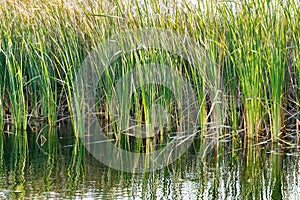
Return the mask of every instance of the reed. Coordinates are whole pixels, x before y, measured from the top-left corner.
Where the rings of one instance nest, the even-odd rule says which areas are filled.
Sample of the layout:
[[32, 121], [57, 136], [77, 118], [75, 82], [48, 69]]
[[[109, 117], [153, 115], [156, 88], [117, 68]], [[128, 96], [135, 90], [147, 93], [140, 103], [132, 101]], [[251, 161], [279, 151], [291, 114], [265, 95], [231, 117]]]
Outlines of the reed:
[[[299, 120], [300, 45], [299, 41], [298, 0], [290, 0], [274, 5], [269, 1], [248, 0], [230, 3], [209, 1], [196, 5], [183, 1], [180, 5], [175, 2], [137, 1], [108, 1], [101, 4], [91, 0], [69, 3], [53, 0], [45, 2], [5, 0], [0, 2], [0, 62], [1, 66], [0, 89], [0, 125], [5, 121], [13, 124], [18, 129], [26, 129], [28, 124], [37, 119], [54, 127], [59, 119], [72, 116], [75, 120], [73, 106], [74, 102], [73, 95], [76, 90], [74, 83], [77, 72], [85, 57], [108, 37], [117, 33], [122, 33], [129, 29], [151, 27], [168, 29], [183, 34], [187, 34], [207, 50], [212, 68], [205, 68], [200, 64], [192, 66], [168, 52], [144, 49], [124, 54], [112, 64], [112, 68], [102, 78], [102, 93], [98, 106], [109, 117], [109, 123], [114, 123], [115, 119], [109, 110], [110, 92], [117, 80], [136, 66], [155, 62], [166, 64], [176, 69], [192, 83], [196, 93], [200, 107], [199, 116], [199, 124], [203, 136], [211, 129], [218, 133], [213, 137], [220, 138], [231, 132], [231, 138], [238, 138], [238, 133], [244, 132], [244, 138], [259, 138], [271, 135], [274, 142], [283, 137], [283, 126], [288, 126], [288, 118]], [[170, 91], [157, 85], [140, 87], [131, 97], [129, 106], [136, 121], [152, 122], [150, 105], [156, 101], [170, 113], [173, 131], [180, 122], [180, 113], [175, 113], [177, 107]], [[121, 138], [120, 124], [114, 124], [114, 138]], [[133, 90], [133, 86], [125, 85], [123, 89]], [[159, 126], [162, 131], [164, 119], [160, 119]], [[74, 123], [74, 129], [81, 130], [80, 125]], [[165, 102], [156, 100], [163, 95]], [[209, 91], [221, 91], [221, 95], [214, 93]], [[129, 116], [117, 116], [124, 119]], [[160, 41], [165, 44], [171, 41]], [[128, 122], [127, 129], [132, 126]], [[221, 129], [226, 126], [229, 130]]]

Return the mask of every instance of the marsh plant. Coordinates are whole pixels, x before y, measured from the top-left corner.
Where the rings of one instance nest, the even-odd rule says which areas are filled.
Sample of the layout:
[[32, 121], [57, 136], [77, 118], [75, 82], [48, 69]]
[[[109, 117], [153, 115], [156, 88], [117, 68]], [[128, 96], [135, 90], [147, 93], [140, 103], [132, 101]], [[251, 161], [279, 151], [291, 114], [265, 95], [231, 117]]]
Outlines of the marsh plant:
[[[245, 145], [247, 140], [282, 142], [292, 145], [297, 145], [300, 122], [299, 96], [300, 66], [300, 25], [299, 18], [300, 12], [298, 0], [274, 1], [247, 0], [232, 2], [223, 2], [208, 0], [195, 3], [184, 1], [118, 1], [110, 0], [97, 2], [92, 0], [67, 2], [54, 0], [46, 1], [27, 1], [5, 0], [0, 2], [0, 125], [11, 124], [17, 129], [26, 129], [36, 122], [53, 126], [66, 119], [71, 119], [75, 130], [75, 137], [80, 137], [84, 128], [77, 120], [81, 117], [74, 106], [79, 97], [78, 88], [78, 74], [85, 59], [100, 46], [106, 45], [108, 40], [116, 35], [125, 35], [131, 30], [155, 28], [177, 33], [192, 39], [193, 43], [204, 51], [207, 59], [203, 62], [191, 62], [182, 55], [163, 49], [138, 46], [135, 41], [117, 40], [122, 51], [117, 53], [93, 90], [97, 90], [94, 113], [103, 125], [107, 136], [117, 145], [130, 146], [129, 142], [135, 125], [153, 124], [156, 119], [158, 126], [145, 126], [149, 133], [159, 133], [158, 139], [164, 142], [164, 137], [172, 138], [172, 132], [179, 132], [184, 118], [184, 111], [170, 88], [157, 84], [148, 84], [138, 88], [125, 83], [118, 88], [118, 80], [139, 66], [146, 66], [154, 63], [168, 66], [179, 73], [191, 84], [198, 105], [196, 131], [196, 138], [203, 138], [219, 140], [242, 141]], [[117, 98], [124, 108], [129, 108], [127, 114], [118, 115], [118, 110], [110, 109], [114, 88], [133, 91], [130, 97]], [[188, 53], [179, 40], [165, 41], [163, 37], [160, 43], [178, 46]], [[150, 145], [153, 139], [139, 140], [142, 147], [146, 141], [146, 151], [150, 152]], [[128, 52], [124, 51], [128, 44], [136, 44], [139, 48]], [[144, 71], [144, 76], [140, 76], [138, 82], [151, 75], [151, 71]], [[162, 113], [155, 119], [151, 117], [154, 111]], [[177, 87], [179, 82], [175, 79], [169, 84]], [[130, 118], [134, 123], [122, 119]], [[122, 124], [118, 124], [117, 119], [121, 119]], [[97, 75], [103, 73], [95, 71]]]

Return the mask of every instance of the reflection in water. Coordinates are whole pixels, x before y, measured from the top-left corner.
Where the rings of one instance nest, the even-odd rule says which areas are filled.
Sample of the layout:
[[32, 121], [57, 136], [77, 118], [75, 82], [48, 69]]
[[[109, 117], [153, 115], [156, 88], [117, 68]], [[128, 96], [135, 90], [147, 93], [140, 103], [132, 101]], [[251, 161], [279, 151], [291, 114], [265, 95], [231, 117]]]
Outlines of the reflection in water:
[[140, 199], [283, 199], [295, 199], [300, 195], [299, 178], [299, 162], [297, 154], [289, 155], [287, 151], [295, 151], [267, 146], [258, 146], [244, 150], [232, 150], [232, 145], [228, 143], [221, 144], [218, 153], [212, 151], [204, 160], [197, 156], [197, 150], [201, 144], [195, 143], [193, 149], [167, 168], [151, 173], [138, 174], [124, 173], [113, 170], [103, 165], [89, 154], [81, 143], [72, 138], [72, 131], [65, 129], [58, 134], [54, 129], [43, 133], [47, 141], [42, 145], [41, 141], [36, 140], [37, 135], [33, 133], [24, 133], [17, 136], [3, 134], [0, 138], [0, 199], [9, 198], [17, 199], [22, 198], [94, 198], [117, 199], [131, 198]]

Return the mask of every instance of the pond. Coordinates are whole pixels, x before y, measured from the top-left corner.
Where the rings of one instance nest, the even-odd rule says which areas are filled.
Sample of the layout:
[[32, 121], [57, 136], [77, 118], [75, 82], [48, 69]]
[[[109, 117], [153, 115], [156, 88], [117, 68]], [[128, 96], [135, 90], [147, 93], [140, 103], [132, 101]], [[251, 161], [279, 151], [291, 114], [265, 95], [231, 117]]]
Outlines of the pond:
[[272, 145], [268, 143], [257, 145], [252, 145], [248, 148], [233, 148], [232, 142], [220, 143], [218, 150], [212, 151], [203, 158], [198, 155], [199, 144], [195, 143], [185, 154], [169, 166], [157, 171], [137, 174], [121, 172], [107, 167], [90, 155], [80, 141], [73, 138], [71, 126], [66, 126], [58, 130], [46, 129], [41, 133], [28, 132], [15, 135], [11, 133], [2, 134], [0, 141], [0, 199], [136, 199], [259, 199], [297, 199], [300, 194], [299, 178], [300, 178], [299, 162], [297, 149], [290, 149], [280, 145]]
[[0, 6], [0, 96], [0, 199], [225, 199], [300, 199], [299, 172], [300, 94], [300, 8], [300, 0], [267, 1], [251, 0], [240, 1], [152, 0], [100, 1], [96, 0], [35, 1], [1, 0]]

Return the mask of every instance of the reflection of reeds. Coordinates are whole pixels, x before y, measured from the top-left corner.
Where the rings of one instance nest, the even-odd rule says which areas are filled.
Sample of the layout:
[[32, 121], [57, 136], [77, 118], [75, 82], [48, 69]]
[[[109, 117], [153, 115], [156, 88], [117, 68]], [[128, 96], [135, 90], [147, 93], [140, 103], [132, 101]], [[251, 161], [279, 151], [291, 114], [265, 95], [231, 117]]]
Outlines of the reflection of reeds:
[[[4, 144], [1, 144], [2, 148], [1, 151], [5, 149], [6, 154], [5, 158], [2, 154], [3, 161], [1, 158], [1, 160], [3, 163], [12, 173], [10, 173], [10, 180], [12, 184], [10, 185], [8, 189], [15, 192], [11, 194], [11, 198], [17, 199], [22, 198], [24, 197], [25, 193], [24, 185], [25, 181], [25, 177], [24, 175], [26, 168], [26, 162], [28, 154], [28, 142], [26, 137], [21, 137], [23, 136], [27, 133], [21, 131], [19, 135], [12, 135], [9, 140], [9, 142], [5, 144], [4, 148]], [[3, 140], [5, 135], [1, 135], [1, 140]], [[4, 167], [1, 171], [5, 169]], [[0, 165], [3, 166], [2, 164]]]
[[[146, 172], [142, 174], [126, 173], [103, 166], [99, 161], [93, 158], [77, 140], [73, 141], [72, 149], [64, 136], [60, 142], [53, 135], [57, 134], [53, 129], [45, 130], [41, 134], [48, 138], [47, 142], [43, 148], [44, 152], [36, 146], [36, 135], [28, 133], [28, 141], [20, 136], [24, 133], [19, 133], [14, 135], [0, 136], [0, 174], [2, 178], [0, 185], [0, 191], [9, 191], [9, 193], [1, 193], [2, 197], [15, 199], [22, 198], [65, 198], [70, 199], [84, 197], [107, 198], [127, 198], [155, 199], [162, 197], [173, 199], [178, 198], [186, 198], [195, 199], [199, 197], [210, 199], [290, 199], [297, 198], [297, 191], [299, 183], [299, 165], [298, 152], [280, 145], [279, 146], [267, 144], [252, 146], [244, 150], [232, 150], [229, 143], [221, 143], [218, 151], [212, 151], [202, 159], [197, 153], [202, 144], [197, 141], [193, 149], [169, 166], [156, 172]], [[132, 160], [127, 162], [136, 162]]]
[[[18, 128], [26, 129], [28, 120], [41, 117], [47, 124], [54, 125], [58, 119], [72, 114], [74, 83], [76, 73], [86, 55], [109, 36], [129, 29], [145, 27], [155, 27], [169, 29], [190, 35], [198, 43], [206, 49], [211, 63], [215, 67], [204, 69], [202, 65], [190, 66], [181, 59], [164, 51], [146, 49], [122, 55], [112, 66], [112, 70], [107, 72], [103, 78], [104, 92], [98, 107], [109, 115], [108, 101], [110, 93], [106, 89], [114, 85], [114, 80], [123, 75], [138, 64], [143, 65], [152, 62], [161, 62], [177, 69], [192, 82], [200, 107], [199, 127], [203, 127], [200, 132], [205, 133], [207, 128], [206, 123], [214, 124], [215, 138], [222, 138], [225, 131], [220, 128], [225, 123], [231, 128], [233, 139], [242, 129], [244, 138], [257, 138], [272, 135], [273, 142], [283, 136], [288, 125], [299, 120], [300, 45], [299, 40], [299, 10], [297, 1], [288, 0], [284, 3], [272, 4], [267, 1], [250, 1], [236, 2], [233, 11], [229, 4], [209, 1], [197, 8], [185, 2], [169, 11], [162, 9], [155, 0], [145, 6], [132, 1], [136, 9], [132, 13], [126, 3], [110, 2], [103, 4], [93, 4], [92, 0], [71, 4], [56, 1], [32, 3], [32, 1], [23, 1], [5, 0], [0, 2], [0, 62], [1, 66], [0, 71], [0, 126], [7, 114], [12, 123]], [[151, 103], [163, 94], [166, 101], [161, 103], [171, 115], [172, 129], [180, 126], [180, 113], [176, 113], [176, 103], [172, 99], [171, 91], [155, 86], [142, 88], [131, 97], [131, 113], [137, 121], [151, 121]], [[207, 92], [212, 89], [222, 89], [222, 99], [215, 99], [216, 93]], [[162, 132], [164, 123], [161, 118], [159, 126]], [[121, 138], [118, 131], [114, 133], [116, 138]], [[294, 133], [297, 126], [291, 126]]]

